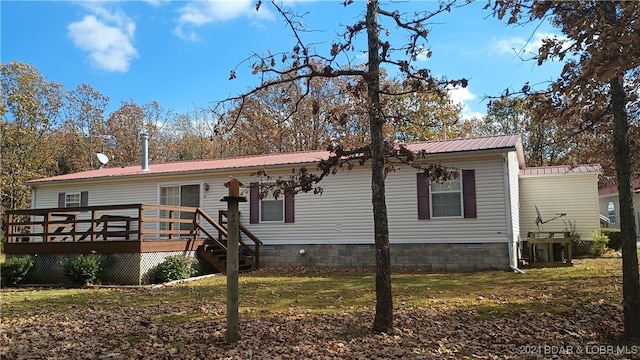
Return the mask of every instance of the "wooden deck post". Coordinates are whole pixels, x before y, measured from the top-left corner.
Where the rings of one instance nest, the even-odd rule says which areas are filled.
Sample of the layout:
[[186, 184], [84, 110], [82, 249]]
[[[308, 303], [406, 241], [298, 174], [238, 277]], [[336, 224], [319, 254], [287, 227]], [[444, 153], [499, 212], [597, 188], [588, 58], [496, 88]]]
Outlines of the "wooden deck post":
[[239, 293], [238, 286], [239, 264], [239, 211], [238, 206], [239, 202], [245, 202], [246, 198], [239, 196], [239, 189], [242, 184], [238, 179], [233, 178], [224, 185], [229, 188], [229, 196], [225, 197], [221, 200], [228, 202], [227, 249], [227, 261], [226, 265], [227, 279], [227, 327], [226, 340], [228, 344], [236, 343], [239, 338]]
[[51, 213], [47, 212], [44, 216], [43, 228], [43, 232], [44, 242], [47, 243], [51, 240], [49, 235], [50, 231], [50, 227], [49, 223], [51, 219]]
[[96, 230], [97, 224], [97, 212], [95, 209], [91, 211], [91, 223], [90, 227], [91, 241], [94, 242], [97, 240]]
[[8, 214], [7, 229], [7, 242], [9, 243], [16, 242], [13, 236], [14, 232], [13, 215], [14, 214], [10, 213]]
[[144, 207], [141, 203], [138, 208], [138, 229], [137, 233], [138, 241], [144, 241], [144, 227], [145, 223], [144, 214]]

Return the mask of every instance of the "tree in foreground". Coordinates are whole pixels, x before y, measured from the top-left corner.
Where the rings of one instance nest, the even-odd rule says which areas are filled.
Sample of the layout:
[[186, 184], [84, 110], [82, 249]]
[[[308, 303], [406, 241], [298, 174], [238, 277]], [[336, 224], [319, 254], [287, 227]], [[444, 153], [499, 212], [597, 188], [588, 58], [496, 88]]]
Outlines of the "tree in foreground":
[[633, 1], [584, 1], [578, 2], [527, 0], [499, 0], [494, 2], [493, 11], [500, 19], [507, 17], [510, 24], [520, 22], [524, 14], [528, 12], [528, 20], [550, 18], [553, 25], [560, 29], [566, 38], [557, 37], [545, 39], [539, 50], [538, 64], [550, 59], [568, 59], [560, 77], [551, 87], [552, 93], [563, 106], [555, 114], [563, 121], [574, 124], [578, 128], [607, 128], [598, 125], [608, 122], [613, 136], [613, 147], [620, 205], [620, 219], [622, 238], [624, 337], [629, 340], [640, 340], [640, 283], [631, 181], [632, 175], [629, 135], [629, 112], [637, 108], [637, 90], [629, 92], [625, 85], [631, 75], [637, 72], [640, 62], [640, 22], [640, 3]]
[[[450, 11], [459, 4], [454, 1], [440, 1], [434, 10], [413, 13], [409, 18], [398, 11], [383, 10], [377, 0], [368, 0], [366, 4], [366, 13], [352, 25], [347, 27], [340, 40], [333, 43], [326, 56], [317, 53], [314, 47], [304, 42], [301, 36], [306, 31], [297, 15], [284, 9], [273, 1], [272, 5], [282, 17], [293, 34], [295, 41], [292, 51], [278, 54], [253, 55], [251, 65], [253, 74], [262, 76], [261, 84], [249, 92], [224, 100], [220, 104], [232, 102], [236, 111], [221, 123], [221, 133], [234, 127], [252, 95], [265, 89], [295, 82], [303, 82], [300, 96], [292, 101], [291, 111], [285, 117], [296, 112], [296, 104], [306, 98], [313, 80], [319, 78], [342, 78], [350, 80], [350, 84], [347, 88], [353, 98], [362, 100], [369, 129], [369, 142], [360, 146], [347, 148], [338, 143], [329, 147], [333, 154], [330, 158], [319, 163], [317, 173], [304, 168], [298, 169], [297, 174], [289, 179], [282, 179], [274, 183], [285, 187], [284, 191], [321, 191], [317, 183], [341, 167], [370, 162], [372, 170], [371, 177], [372, 205], [374, 222], [376, 311], [373, 326], [373, 332], [389, 332], [393, 327], [393, 306], [391, 286], [390, 251], [387, 212], [385, 197], [385, 176], [393, 167], [393, 161], [417, 164], [411, 160], [417, 156], [394, 144], [384, 134], [385, 126], [394, 121], [393, 115], [387, 112], [387, 105], [393, 97], [416, 93], [445, 94], [448, 86], [466, 86], [467, 80], [451, 80], [435, 78], [428, 69], [413, 67], [419, 56], [430, 56], [430, 51], [424, 44], [429, 32], [426, 27], [428, 21], [438, 14]], [[448, 171], [440, 166], [427, 164], [420, 167], [429, 179], [444, 179], [450, 176]], [[353, 64], [359, 43], [356, 36], [365, 33], [366, 43], [360, 51], [367, 54], [368, 58], [365, 64]], [[392, 31], [397, 30], [409, 39], [405, 44], [394, 45], [383, 39]], [[397, 74], [402, 87], [395, 88], [382, 82], [384, 70]], [[342, 113], [332, 116], [339, 121], [354, 116], [359, 109], [346, 109]], [[342, 5], [351, 6], [354, 0], [346, 0]], [[233, 69], [230, 75], [231, 80], [238, 75]], [[260, 9], [262, 2], [258, 1], [256, 8]], [[347, 59], [342, 65], [339, 59]]]

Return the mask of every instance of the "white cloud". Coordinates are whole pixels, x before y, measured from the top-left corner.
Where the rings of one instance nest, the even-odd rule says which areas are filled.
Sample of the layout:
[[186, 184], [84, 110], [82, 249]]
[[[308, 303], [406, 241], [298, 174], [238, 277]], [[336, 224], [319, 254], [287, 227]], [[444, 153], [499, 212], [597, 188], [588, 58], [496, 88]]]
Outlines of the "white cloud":
[[231, 1], [209, 0], [207, 1], [192, 1], [183, 6], [179, 10], [180, 14], [177, 27], [173, 30], [177, 36], [186, 40], [197, 41], [198, 37], [195, 29], [202, 26], [216, 22], [227, 21], [242, 17], [252, 18], [272, 18], [273, 16], [264, 4], [257, 12], [255, 0], [237, 0]]
[[476, 118], [480, 118], [484, 116], [484, 114], [477, 112], [473, 112], [466, 102], [473, 100], [478, 97], [467, 88], [459, 87], [448, 87], [449, 94], [451, 99], [454, 104], [462, 106], [462, 117], [465, 119]]
[[142, 0], [145, 2], [153, 6], [159, 6], [163, 3], [167, 3], [171, 0]]
[[111, 12], [101, 7], [95, 7], [90, 10], [95, 14], [87, 15], [80, 21], [68, 24], [68, 31], [75, 45], [79, 48], [88, 52], [93, 66], [106, 71], [115, 72], [126, 72], [132, 60], [138, 56], [137, 51], [132, 44], [136, 26], [135, 22], [120, 12]]
[[543, 43], [543, 39], [552, 38], [557, 38], [563, 40], [563, 41], [568, 39], [565, 37], [559, 37], [555, 34], [551, 33], [535, 33], [531, 38], [527, 39], [519, 37], [514, 37], [499, 39], [495, 42], [494, 48], [501, 54], [516, 54], [521, 57], [527, 57], [533, 55], [537, 55], [539, 49]]
[[420, 50], [419, 48], [418, 54], [416, 58], [417, 61], [427, 61], [430, 59], [431, 55], [431, 51], [430, 49], [422, 48]]

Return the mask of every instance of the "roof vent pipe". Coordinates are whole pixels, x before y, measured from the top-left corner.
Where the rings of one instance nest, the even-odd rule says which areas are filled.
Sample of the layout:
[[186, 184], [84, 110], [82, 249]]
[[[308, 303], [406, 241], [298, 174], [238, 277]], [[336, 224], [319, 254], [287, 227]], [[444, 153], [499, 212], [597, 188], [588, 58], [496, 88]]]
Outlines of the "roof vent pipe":
[[147, 133], [144, 132], [140, 134], [140, 135], [142, 142], [142, 171], [149, 171], [148, 150], [148, 145], [149, 137]]

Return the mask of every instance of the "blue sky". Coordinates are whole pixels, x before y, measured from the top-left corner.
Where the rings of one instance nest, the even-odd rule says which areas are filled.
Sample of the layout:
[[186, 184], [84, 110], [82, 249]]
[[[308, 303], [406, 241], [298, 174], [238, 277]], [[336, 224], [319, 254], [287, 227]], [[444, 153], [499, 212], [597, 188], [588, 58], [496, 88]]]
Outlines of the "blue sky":
[[[134, 100], [138, 105], [157, 100], [164, 108], [184, 113], [236, 94], [258, 84], [259, 78], [253, 75], [245, 60], [253, 53], [288, 51], [294, 46], [294, 41], [284, 22], [266, 0], [259, 12], [255, 12], [255, 0], [215, 1], [4, 1], [0, 2], [1, 26], [0, 59], [5, 63], [13, 60], [33, 64], [47, 79], [62, 83], [67, 90], [86, 83], [110, 98], [110, 111], [117, 109], [121, 101]], [[454, 100], [465, 103], [465, 115], [481, 114], [486, 111], [485, 95], [499, 95], [505, 88], [520, 89], [526, 82], [544, 89], [547, 82], [556, 78], [561, 70], [561, 63], [550, 63], [540, 67], [533, 61], [524, 62], [514, 53], [519, 52], [528, 58], [544, 37], [557, 30], [544, 23], [527, 26], [507, 26], [482, 9], [486, 1], [480, 1], [434, 18], [428, 26], [431, 30], [427, 45], [434, 55], [430, 58], [421, 60], [417, 65], [428, 68], [436, 75], [451, 78], [469, 78], [469, 88], [453, 92]], [[308, 31], [302, 39], [314, 44], [322, 55], [345, 25], [352, 25], [365, 10], [365, 2], [361, 0], [345, 8], [340, 1], [285, 1], [284, 6], [299, 14], [307, 13], [301, 20]], [[382, 8], [409, 13], [414, 11], [434, 9], [436, 1], [395, 1], [382, 3]], [[394, 28], [390, 28], [392, 45], [403, 33]], [[229, 82], [229, 71], [237, 67], [238, 78]]]

